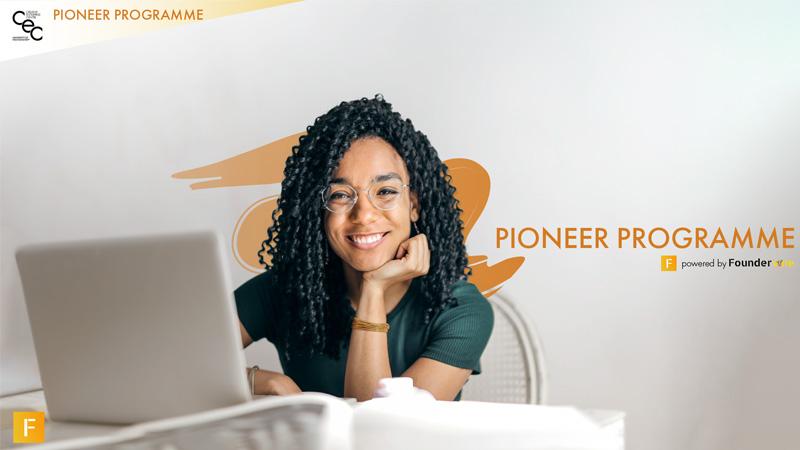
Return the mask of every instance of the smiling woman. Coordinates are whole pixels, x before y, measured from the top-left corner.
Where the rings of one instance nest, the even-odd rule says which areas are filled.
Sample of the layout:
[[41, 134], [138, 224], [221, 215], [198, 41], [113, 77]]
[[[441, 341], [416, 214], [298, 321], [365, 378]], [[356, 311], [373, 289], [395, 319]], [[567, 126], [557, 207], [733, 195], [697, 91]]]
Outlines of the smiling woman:
[[244, 345], [265, 337], [276, 346], [284, 373], [252, 370], [256, 394], [288, 394], [300, 391], [315, 391], [365, 400], [372, 397], [380, 379], [400, 375], [413, 378], [416, 386], [430, 391], [437, 399], [460, 399], [460, 390], [470, 375], [481, 373], [479, 360], [493, 328], [492, 308], [476, 287], [467, 280], [467, 263], [460, 212], [448, 171], [426, 137], [379, 96], [342, 103], [316, 119], [287, 158], [280, 199], [259, 256], [267, 271], [240, 286], [235, 293]]

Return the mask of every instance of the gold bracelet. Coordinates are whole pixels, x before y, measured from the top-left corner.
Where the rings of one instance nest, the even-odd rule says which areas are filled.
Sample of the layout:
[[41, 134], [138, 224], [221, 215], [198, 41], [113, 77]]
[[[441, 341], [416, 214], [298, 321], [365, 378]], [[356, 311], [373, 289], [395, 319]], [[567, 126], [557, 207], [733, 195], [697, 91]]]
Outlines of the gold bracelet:
[[369, 331], [383, 332], [385, 333], [389, 331], [389, 323], [374, 323], [365, 321], [358, 318], [354, 317], [352, 324], [352, 329], [359, 329]]

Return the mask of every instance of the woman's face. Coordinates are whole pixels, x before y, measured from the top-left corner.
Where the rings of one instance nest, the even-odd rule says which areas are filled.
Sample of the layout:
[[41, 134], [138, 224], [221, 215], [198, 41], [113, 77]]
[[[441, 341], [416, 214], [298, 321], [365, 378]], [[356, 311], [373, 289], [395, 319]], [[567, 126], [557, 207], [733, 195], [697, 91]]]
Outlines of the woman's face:
[[374, 179], [399, 178], [399, 184], [409, 184], [409, 175], [404, 161], [391, 145], [381, 138], [370, 137], [355, 140], [345, 153], [332, 177], [336, 183], [348, 184], [357, 190], [357, 200], [350, 210], [344, 213], [326, 212], [324, 229], [330, 246], [346, 265], [360, 272], [370, 271], [378, 268], [395, 257], [399, 245], [410, 237], [410, 222], [418, 220], [418, 205], [416, 195], [407, 189], [402, 190], [397, 200], [397, 206], [389, 211], [376, 208], [368, 198], [367, 190]]

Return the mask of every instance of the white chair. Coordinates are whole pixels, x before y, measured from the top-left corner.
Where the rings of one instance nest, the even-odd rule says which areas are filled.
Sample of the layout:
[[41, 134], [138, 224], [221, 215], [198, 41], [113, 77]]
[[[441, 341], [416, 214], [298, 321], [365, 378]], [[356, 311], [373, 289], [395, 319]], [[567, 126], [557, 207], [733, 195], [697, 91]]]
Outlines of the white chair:
[[482, 374], [470, 378], [462, 390], [462, 400], [513, 403], [544, 404], [546, 400], [546, 377], [543, 353], [537, 334], [512, 303], [503, 295], [495, 294], [488, 299], [494, 310], [494, 329], [481, 359]]

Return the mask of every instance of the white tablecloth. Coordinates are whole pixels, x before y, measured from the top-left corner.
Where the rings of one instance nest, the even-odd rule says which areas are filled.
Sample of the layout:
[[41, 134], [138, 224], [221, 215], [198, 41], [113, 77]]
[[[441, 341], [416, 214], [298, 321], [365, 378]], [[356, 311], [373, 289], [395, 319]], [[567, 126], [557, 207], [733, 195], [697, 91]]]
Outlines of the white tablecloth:
[[[265, 397], [249, 403], [228, 408], [126, 427], [47, 421], [45, 427], [46, 443], [65, 443], [70, 439], [83, 438], [87, 442], [120, 442], [124, 440], [159, 434], [163, 440], [166, 434], [190, 425], [196, 427], [215, 419], [219, 431], [220, 418], [234, 427], [233, 419], [241, 415], [261, 411], [265, 414], [277, 406], [312, 400], [326, 407], [332, 417], [327, 417], [322, 430], [320, 448], [331, 449], [408, 449], [414, 450], [452, 448], [460, 450], [487, 449], [620, 450], [624, 448], [624, 413], [613, 411], [588, 411], [570, 407], [509, 404], [464, 401], [460, 402], [419, 401], [412, 403], [383, 398], [354, 405], [324, 394], [303, 394], [290, 397]], [[0, 399], [0, 448], [12, 448], [12, 411], [47, 411], [42, 390]], [[260, 440], [247, 440], [253, 448], [259, 448], [260, 443], [276, 443], [275, 439], [262, 436]], [[295, 425], [288, 425], [285, 433], [300, 432]], [[20, 447], [32, 448], [31, 444], [19, 444]], [[267, 419], [274, 423], [274, 416]], [[313, 429], [321, 429], [317, 423]]]

